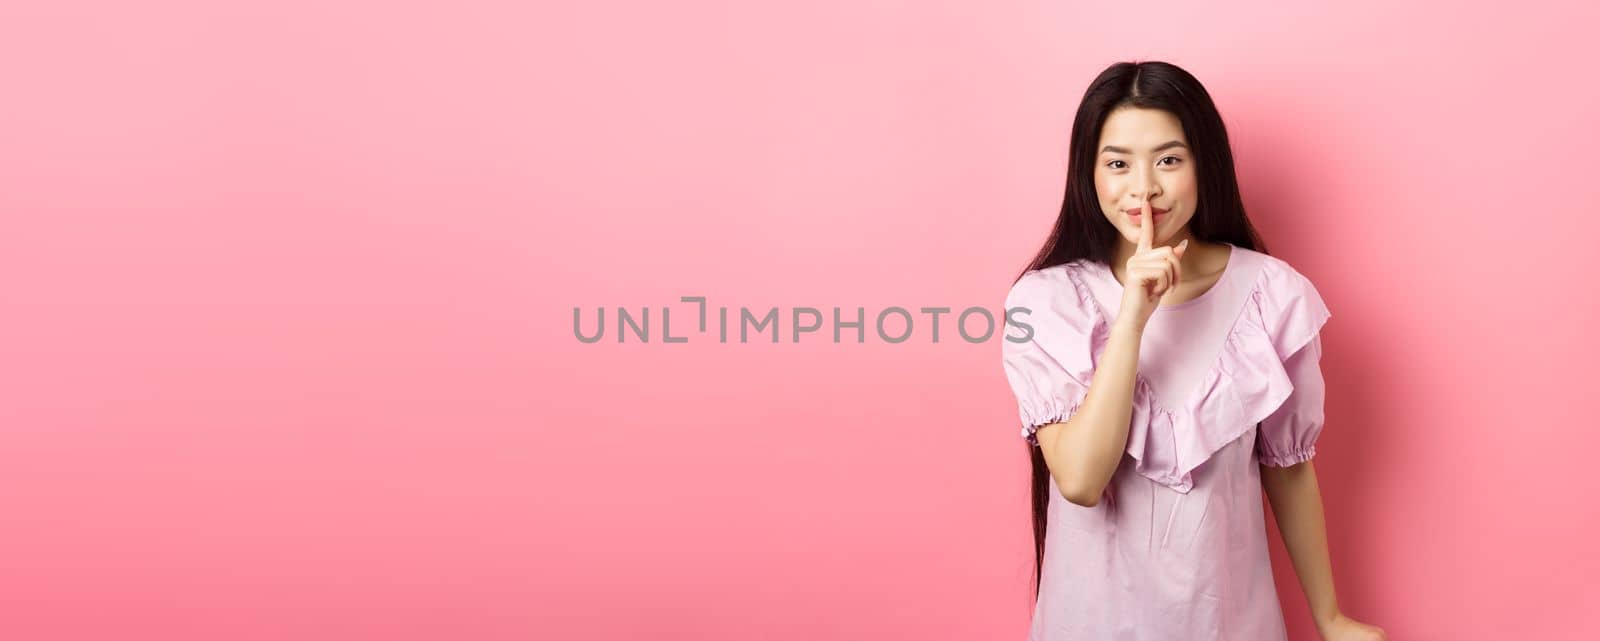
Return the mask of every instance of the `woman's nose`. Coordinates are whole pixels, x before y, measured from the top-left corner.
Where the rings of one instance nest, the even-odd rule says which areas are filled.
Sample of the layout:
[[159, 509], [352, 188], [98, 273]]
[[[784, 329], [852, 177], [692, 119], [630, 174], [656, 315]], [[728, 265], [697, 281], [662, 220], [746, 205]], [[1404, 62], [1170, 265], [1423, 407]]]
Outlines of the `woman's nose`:
[[1152, 177], [1147, 174], [1139, 179], [1133, 194], [1136, 199], [1142, 199], [1147, 195], [1153, 200], [1160, 192], [1159, 185]]

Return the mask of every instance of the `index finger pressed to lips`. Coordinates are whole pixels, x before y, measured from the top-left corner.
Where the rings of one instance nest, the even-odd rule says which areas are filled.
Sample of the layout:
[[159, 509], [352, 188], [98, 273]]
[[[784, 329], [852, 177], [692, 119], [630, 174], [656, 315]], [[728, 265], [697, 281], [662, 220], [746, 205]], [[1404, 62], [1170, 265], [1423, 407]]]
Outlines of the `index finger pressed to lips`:
[[1143, 252], [1150, 251], [1153, 247], [1153, 216], [1150, 202], [1147, 197], [1142, 203], [1142, 212], [1140, 216], [1140, 225], [1139, 232], [1138, 251]]

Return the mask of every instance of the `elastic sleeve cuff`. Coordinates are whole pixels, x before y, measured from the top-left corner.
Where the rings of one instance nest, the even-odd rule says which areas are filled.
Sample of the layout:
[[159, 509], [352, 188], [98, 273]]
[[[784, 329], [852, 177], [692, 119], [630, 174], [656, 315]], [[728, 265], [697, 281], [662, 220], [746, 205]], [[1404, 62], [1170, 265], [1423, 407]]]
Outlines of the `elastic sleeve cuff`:
[[1315, 446], [1295, 452], [1286, 454], [1272, 455], [1264, 453], [1261, 454], [1260, 461], [1263, 465], [1274, 467], [1287, 467], [1308, 461], [1314, 458], [1315, 454]]
[[1022, 424], [1021, 435], [1028, 443], [1034, 446], [1039, 446], [1036, 436], [1037, 430], [1045, 425], [1057, 422], [1064, 422], [1076, 412], [1083, 400], [1082, 395], [1071, 401], [1064, 401], [1058, 398], [1048, 398], [1042, 406], [1037, 407], [1019, 406], [1019, 412]]

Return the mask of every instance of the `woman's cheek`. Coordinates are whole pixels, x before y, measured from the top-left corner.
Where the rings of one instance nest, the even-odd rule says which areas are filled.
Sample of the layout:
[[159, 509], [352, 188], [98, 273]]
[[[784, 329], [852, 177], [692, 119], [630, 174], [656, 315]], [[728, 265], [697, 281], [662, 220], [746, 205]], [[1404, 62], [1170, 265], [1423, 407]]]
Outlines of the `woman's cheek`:
[[1114, 209], [1119, 196], [1118, 187], [1115, 181], [1104, 178], [1097, 178], [1095, 183], [1097, 192], [1106, 204], [1108, 208]]

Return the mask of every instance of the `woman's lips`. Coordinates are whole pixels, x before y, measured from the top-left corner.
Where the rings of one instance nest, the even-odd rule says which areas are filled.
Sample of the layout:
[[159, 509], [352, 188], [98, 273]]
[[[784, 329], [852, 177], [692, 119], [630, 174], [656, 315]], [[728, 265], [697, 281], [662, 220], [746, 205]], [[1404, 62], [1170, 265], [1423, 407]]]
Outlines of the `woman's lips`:
[[[1161, 221], [1167, 215], [1167, 211], [1157, 209], [1153, 211], [1153, 221]], [[1130, 219], [1137, 223], [1140, 219], [1141, 213], [1136, 213], [1130, 212], [1129, 215]]]

